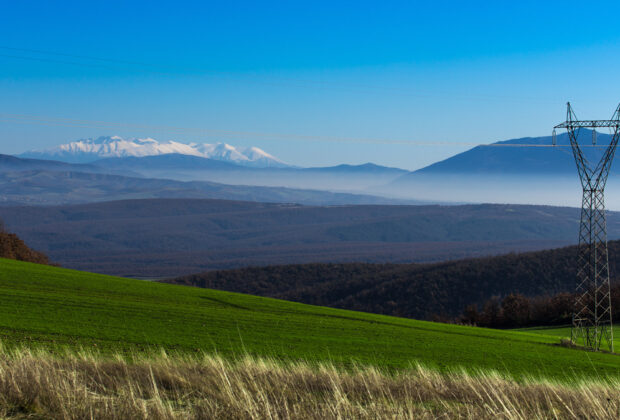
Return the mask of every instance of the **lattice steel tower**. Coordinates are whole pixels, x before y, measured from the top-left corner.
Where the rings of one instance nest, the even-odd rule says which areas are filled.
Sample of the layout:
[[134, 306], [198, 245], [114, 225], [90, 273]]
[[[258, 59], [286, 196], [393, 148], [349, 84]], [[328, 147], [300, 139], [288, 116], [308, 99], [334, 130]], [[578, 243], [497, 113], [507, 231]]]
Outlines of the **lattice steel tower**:
[[[578, 251], [578, 268], [576, 286], [576, 295], [572, 320], [571, 339], [577, 344], [593, 350], [605, 349], [613, 352], [613, 337], [609, 269], [604, 198], [604, 190], [620, 135], [620, 104], [610, 120], [578, 120], [568, 102], [566, 121], [554, 127], [553, 143], [555, 144], [555, 130], [566, 128], [581, 182], [583, 193]], [[603, 155], [595, 166], [588, 161], [584, 153], [584, 149], [578, 142], [580, 128], [592, 128], [592, 144], [596, 145], [596, 128], [610, 128], [612, 132], [611, 142], [605, 148]]]

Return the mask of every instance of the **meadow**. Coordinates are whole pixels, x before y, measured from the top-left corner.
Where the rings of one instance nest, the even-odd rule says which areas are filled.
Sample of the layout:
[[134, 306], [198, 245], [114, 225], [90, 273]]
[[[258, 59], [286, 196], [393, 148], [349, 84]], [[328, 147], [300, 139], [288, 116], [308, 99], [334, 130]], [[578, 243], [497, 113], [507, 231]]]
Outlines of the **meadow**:
[[0, 337], [6, 349], [39, 348], [58, 353], [66, 349], [95, 351], [104, 356], [158, 354], [162, 349], [174, 355], [211, 354], [231, 360], [247, 357], [256, 357], [285, 362], [326, 363], [349, 370], [357, 366], [373, 366], [387, 372], [398, 372], [420, 364], [440, 372], [462, 369], [471, 374], [492, 370], [520, 381], [541, 378], [568, 383], [592, 379], [610, 381], [620, 379], [620, 360], [617, 355], [584, 352], [559, 346], [558, 336], [536, 332], [505, 331], [435, 323], [314, 306], [241, 294], [112, 277], [10, 260], [0, 260]]
[[[562, 338], [566, 338], [570, 339], [571, 335], [571, 326], [548, 326], [546, 327], [538, 327], [518, 329], [521, 331], [549, 336], [554, 336]], [[614, 347], [616, 354], [620, 349], [620, 326], [614, 324], [613, 329], [613, 337]]]
[[0, 351], [0, 416], [5, 419], [147, 419], [151, 420], [196, 419], [366, 419], [392, 418], [427, 419], [450, 418], [483, 419], [617, 419], [620, 414], [620, 382], [582, 381], [569, 386], [544, 380], [531, 380], [520, 383], [493, 372], [472, 376], [460, 370], [441, 373], [419, 366], [392, 373], [368, 366], [344, 370], [327, 363], [284, 362], [249, 357], [233, 360], [211, 355], [171, 356], [165, 353], [134, 359], [129, 363], [122, 357], [105, 358], [86, 352], [59, 355], [25, 349], [8, 351]]

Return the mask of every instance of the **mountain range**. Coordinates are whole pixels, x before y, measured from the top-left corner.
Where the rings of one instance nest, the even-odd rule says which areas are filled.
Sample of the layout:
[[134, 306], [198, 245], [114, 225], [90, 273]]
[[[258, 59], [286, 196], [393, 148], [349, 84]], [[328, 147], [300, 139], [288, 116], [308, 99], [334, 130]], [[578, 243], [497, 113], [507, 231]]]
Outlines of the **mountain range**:
[[[83, 162], [71, 168], [65, 167], [68, 171], [119, 175], [126, 177], [191, 182], [203, 182], [249, 187], [269, 187], [326, 191], [431, 203], [478, 203], [483, 202], [580, 206], [580, 187], [567, 134], [557, 136], [557, 145], [553, 148], [551, 136], [521, 138], [479, 146], [413, 172], [369, 163], [358, 165], [339, 165], [331, 167], [305, 168], [288, 166], [278, 159], [257, 148], [242, 149], [224, 144], [185, 144], [171, 141], [161, 143], [151, 139], [123, 139], [119, 137], [103, 137], [72, 142], [46, 151], [24, 153], [21, 157], [38, 157], [66, 162]], [[604, 147], [592, 147], [592, 130], [582, 130], [578, 139], [589, 162], [596, 162], [604, 151]], [[613, 164], [607, 188], [609, 206], [620, 209], [620, 180]], [[597, 146], [606, 146], [612, 136], [597, 132]], [[43, 164], [30, 161], [37, 171]], [[247, 199], [239, 196], [227, 196], [228, 199]], [[268, 196], [265, 200], [281, 202], [281, 198], [269, 200]], [[147, 195], [136, 196], [143, 198], [159, 196]], [[115, 196], [115, 200], [132, 196]], [[172, 190], [180, 191], [177, 184]], [[198, 197], [191, 194], [186, 197]]]
[[116, 136], [80, 140], [61, 145], [42, 151], [30, 151], [17, 156], [24, 159], [47, 160], [84, 165], [71, 170], [92, 173], [108, 173], [133, 177], [154, 178], [181, 181], [201, 181], [232, 185], [294, 188], [372, 195], [368, 188], [380, 188], [408, 171], [368, 163], [361, 165], [339, 165], [331, 167], [303, 168], [291, 166], [257, 147], [241, 148], [222, 143], [214, 144], [181, 143], [173, 141], [159, 142], [153, 139], [126, 139]]
[[208, 144], [191, 143], [187, 144], [174, 141], [160, 142], [151, 138], [138, 139], [138, 138], [127, 139], [117, 136], [103, 136], [95, 139], [91, 138], [79, 140], [40, 151], [29, 151], [18, 156], [28, 158], [58, 160], [73, 163], [89, 163], [99, 159], [155, 156], [173, 154], [201, 157], [253, 167], [287, 167], [285, 163], [257, 147], [239, 148], [224, 143]]
[[[197, 146], [184, 145], [192, 150], [160, 149], [153, 155], [134, 155], [114, 149], [120, 156], [110, 157], [105, 147], [83, 154], [79, 149], [71, 160], [88, 160], [88, 164], [0, 155], [0, 215], [55, 260], [72, 267], [109, 273], [154, 276], [179, 274], [208, 269], [297, 262], [386, 262], [433, 261], [511, 251], [521, 251], [571, 244], [576, 236], [579, 217], [578, 209], [559, 210], [547, 207], [515, 207], [518, 203], [553, 204], [580, 207], [581, 191], [566, 135], [558, 137], [558, 147], [551, 147], [551, 137], [523, 138], [475, 148], [414, 172], [372, 164], [335, 166], [321, 168], [259, 167], [220, 158], [196, 155]], [[618, 208], [618, 173], [613, 167], [607, 189], [608, 207]], [[512, 203], [508, 206], [419, 206], [437, 203]], [[235, 200], [243, 210], [234, 215], [217, 209], [228, 206], [223, 200]], [[609, 236], [617, 238], [617, 214], [608, 213]], [[588, 159], [595, 161], [602, 148], [587, 147]], [[139, 148], [143, 152], [162, 143], [146, 141]], [[584, 131], [579, 140], [591, 144], [592, 132]], [[598, 145], [609, 143], [610, 136], [598, 135]], [[187, 215], [187, 207], [199, 207], [195, 214]], [[91, 218], [79, 226], [72, 224], [83, 217]]]

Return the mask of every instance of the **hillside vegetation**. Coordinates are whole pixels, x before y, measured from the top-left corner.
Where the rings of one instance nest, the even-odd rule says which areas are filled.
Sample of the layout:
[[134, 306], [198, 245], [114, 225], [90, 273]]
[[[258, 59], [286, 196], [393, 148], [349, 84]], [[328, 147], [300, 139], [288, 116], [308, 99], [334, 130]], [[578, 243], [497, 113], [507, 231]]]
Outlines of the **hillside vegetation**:
[[31, 249], [16, 235], [5, 231], [0, 221], [0, 258], [4, 258], [41, 264], [50, 264], [49, 258], [45, 254]]
[[356, 364], [371, 365], [392, 370], [405, 369], [418, 362], [443, 371], [461, 367], [471, 372], [494, 369], [517, 378], [528, 376], [542, 376], [568, 381], [584, 378], [620, 378], [620, 359], [615, 355], [596, 353], [589, 354], [555, 345], [560, 341], [556, 336], [442, 324], [319, 307], [241, 294], [125, 279], [3, 259], [0, 264], [0, 338], [7, 348], [24, 345], [52, 348], [65, 347], [95, 349], [104, 353], [157, 351], [161, 348], [184, 354], [214, 352], [226, 358], [248, 355], [293, 361], [326, 362], [347, 366]]
[[[493, 296], [503, 297], [515, 292], [527, 296], [550, 296], [554, 294], [573, 290], [577, 268], [575, 264], [576, 247], [566, 247], [560, 249], [447, 262], [435, 264], [309, 264], [257, 267], [235, 270], [213, 271], [173, 279], [172, 283], [254, 294], [318, 305], [420, 319], [454, 319], [470, 304], [481, 306]], [[620, 264], [620, 241], [611, 241], [609, 245], [610, 271], [613, 280], [617, 278]]]
[[[343, 206], [323, 207], [216, 200], [155, 199], [151, 200], [132, 200], [57, 207], [0, 207], [0, 215], [11, 229], [31, 245], [65, 267], [114, 275], [146, 277], [170, 277], [210, 270], [255, 266], [325, 262], [410, 263], [433, 262], [554, 248], [575, 243], [578, 234], [579, 209], [541, 206], [495, 205], [431, 206]], [[620, 213], [610, 212], [607, 220], [610, 239], [620, 238]]]
[[[520, 294], [510, 294], [501, 299], [496, 296], [490, 298], [481, 306], [472, 304], [467, 306], [459, 318], [459, 322], [467, 324], [493, 328], [507, 328], [553, 326], [570, 325], [572, 321], [572, 315], [577, 294], [564, 292], [553, 295], [527, 297]], [[620, 283], [616, 282], [610, 287], [611, 312], [612, 320], [620, 320]]]

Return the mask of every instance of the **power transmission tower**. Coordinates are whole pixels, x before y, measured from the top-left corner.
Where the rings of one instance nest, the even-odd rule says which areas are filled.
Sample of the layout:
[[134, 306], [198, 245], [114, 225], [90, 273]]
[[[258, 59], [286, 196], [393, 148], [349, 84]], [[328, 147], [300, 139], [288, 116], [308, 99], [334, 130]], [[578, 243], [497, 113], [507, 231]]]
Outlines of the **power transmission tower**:
[[[554, 127], [554, 145], [556, 129], [566, 128], [581, 182], [583, 193], [578, 251], [578, 268], [576, 286], [576, 295], [572, 320], [571, 339], [575, 343], [596, 351], [603, 349], [613, 351], [613, 336], [609, 268], [604, 197], [604, 190], [620, 135], [620, 104], [610, 120], [578, 120], [568, 102], [566, 121]], [[585, 156], [583, 149], [578, 142], [580, 128], [592, 128], [592, 144], [596, 145], [596, 128], [610, 128], [613, 132], [611, 140], [596, 166], [592, 166]]]

